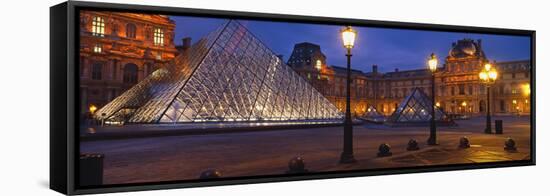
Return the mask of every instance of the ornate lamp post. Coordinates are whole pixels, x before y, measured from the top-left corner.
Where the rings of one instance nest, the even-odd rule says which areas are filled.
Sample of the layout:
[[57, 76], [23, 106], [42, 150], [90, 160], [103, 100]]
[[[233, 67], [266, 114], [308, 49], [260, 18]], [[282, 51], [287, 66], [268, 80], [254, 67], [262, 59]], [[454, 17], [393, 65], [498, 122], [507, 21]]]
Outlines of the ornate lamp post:
[[[435, 102], [435, 74], [437, 70], [438, 62], [436, 55], [432, 52], [428, 61], [428, 66], [432, 74], [431, 81], [431, 103], [434, 104]], [[435, 112], [435, 105], [432, 105], [431, 108], [430, 130], [430, 135], [427, 141], [428, 146], [429, 145], [437, 145], [436, 133]]]
[[353, 153], [353, 132], [351, 116], [350, 105], [351, 66], [350, 64], [352, 54], [351, 53], [351, 49], [353, 48], [357, 32], [350, 27], [352, 26], [346, 26], [341, 32], [343, 44], [347, 51], [346, 55], [347, 59], [347, 71], [346, 94], [346, 110], [344, 124], [344, 140], [343, 151], [340, 159], [340, 163], [352, 163], [356, 162]]
[[491, 123], [490, 108], [490, 88], [492, 84], [494, 84], [497, 78], [498, 74], [495, 68], [493, 68], [491, 64], [487, 63], [479, 74], [479, 77], [482, 83], [486, 85], [487, 102], [486, 121], [486, 127], [484, 132], [488, 134], [492, 133]]

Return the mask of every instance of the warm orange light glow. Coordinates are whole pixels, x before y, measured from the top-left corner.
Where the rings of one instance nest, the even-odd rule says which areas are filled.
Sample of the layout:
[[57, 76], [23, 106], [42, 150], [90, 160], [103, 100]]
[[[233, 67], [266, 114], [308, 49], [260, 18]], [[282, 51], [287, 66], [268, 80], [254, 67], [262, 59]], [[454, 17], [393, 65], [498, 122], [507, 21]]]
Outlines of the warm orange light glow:
[[356, 38], [357, 33], [353, 28], [352, 30], [351, 26], [348, 26], [341, 30], [342, 37], [343, 43], [343, 44], [345, 48], [350, 49], [354, 47], [354, 43]]
[[97, 109], [98, 108], [94, 105], [92, 103], [89, 107], [89, 112], [92, 114], [94, 114]]
[[490, 80], [494, 80], [493, 81], [497, 79], [498, 75], [497, 71], [493, 69], [490, 71], [489, 71], [488, 75]]
[[488, 63], [484, 65], [485, 71], [490, 71], [492, 66], [490, 63]]
[[467, 104], [464, 100], [461, 104], [462, 106], [466, 106]]
[[430, 56], [430, 59], [428, 61], [428, 65], [431, 72], [435, 72], [437, 69], [438, 61], [436, 56], [433, 52]]
[[437, 101], [435, 105], [438, 107], [440, 107], [440, 103], [438, 102]]
[[517, 101], [514, 99], [512, 102], [514, 105], [517, 104]]
[[489, 85], [490, 84], [494, 83], [498, 77], [498, 73], [495, 68], [493, 68], [491, 64], [487, 63], [488, 64], [485, 64], [484, 68], [479, 74], [479, 79], [483, 82]]
[[524, 95], [529, 96], [530, 94], [530, 84], [525, 84], [523, 85], [522, 86], [522, 90]]
[[479, 74], [479, 78], [482, 80], [487, 80], [488, 78], [487, 72], [480, 72]]

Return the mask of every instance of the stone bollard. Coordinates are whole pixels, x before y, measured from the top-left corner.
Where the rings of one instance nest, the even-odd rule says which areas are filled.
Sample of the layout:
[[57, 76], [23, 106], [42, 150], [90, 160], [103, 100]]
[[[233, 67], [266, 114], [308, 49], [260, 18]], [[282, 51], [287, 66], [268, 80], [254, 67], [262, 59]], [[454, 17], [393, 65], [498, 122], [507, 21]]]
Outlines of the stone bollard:
[[515, 141], [511, 138], [510, 137], [506, 139], [505, 142], [504, 150], [508, 151], [509, 152], [516, 152], [517, 150]]
[[418, 144], [416, 140], [414, 139], [410, 139], [408, 143], [407, 151], [408, 149], [408, 151], [412, 151], [419, 150]]
[[222, 176], [221, 172], [215, 169], [209, 169], [205, 171], [204, 171], [201, 173], [199, 178], [202, 179], [214, 179], [222, 177]]
[[465, 136], [464, 136], [460, 138], [459, 143], [459, 148], [468, 148], [470, 147], [470, 143], [467, 137]]
[[382, 157], [391, 156], [392, 154], [390, 150], [391, 150], [391, 146], [389, 144], [385, 143], [384, 143], [379, 146], [379, 151], [377, 155], [378, 157]]
[[79, 158], [79, 186], [84, 186], [103, 185], [103, 168], [104, 154], [81, 154]]
[[303, 158], [300, 156], [298, 156], [293, 158], [288, 162], [288, 171], [285, 173], [289, 174], [306, 173], [309, 171], [306, 169], [305, 168], [305, 164]]
[[503, 121], [501, 120], [495, 120], [495, 134], [503, 134]]

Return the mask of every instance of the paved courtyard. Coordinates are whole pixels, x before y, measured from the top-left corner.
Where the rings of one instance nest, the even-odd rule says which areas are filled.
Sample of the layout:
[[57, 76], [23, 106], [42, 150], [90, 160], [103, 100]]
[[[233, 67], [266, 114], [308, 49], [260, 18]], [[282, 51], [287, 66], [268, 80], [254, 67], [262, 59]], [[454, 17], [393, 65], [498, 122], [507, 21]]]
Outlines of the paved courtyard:
[[[381, 125], [367, 124], [354, 126], [354, 147], [357, 163], [344, 165], [337, 164], [342, 148], [342, 127], [334, 127], [230, 133], [224, 134], [196, 135], [127, 139], [123, 140], [88, 141], [81, 143], [81, 153], [105, 153], [104, 174], [104, 183], [109, 184], [196, 179], [202, 171], [211, 168], [219, 169], [224, 177], [280, 174], [286, 172], [288, 162], [292, 157], [303, 156], [307, 169], [311, 171], [327, 171], [363, 169], [463, 163], [474, 163], [529, 159], [530, 139], [529, 117], [513, 117], [494, 117], [493, 120], [501, 118], [504, 122], [504, 135], [483, 134], [485, 118], [481, 117], [458, 121], [459, 127], [438, 127], [438, 146], [426, 146], [425, 141], [428, 137], [429, 127], [408, 127], [392, 128]], [[376, 156], [380, 143], [390, 143], [393, 156], [380, 158]], [[504, 141], [509, 136], [516, 141], [518, 151], [511, 153], [503, 149]], [[421, 149], [417, 151], [406, 151], [407, 141], [412, 138], [418, 140]], [[468, 136], [472, 148], [464, 149], [457, 148], [461, 136]]]

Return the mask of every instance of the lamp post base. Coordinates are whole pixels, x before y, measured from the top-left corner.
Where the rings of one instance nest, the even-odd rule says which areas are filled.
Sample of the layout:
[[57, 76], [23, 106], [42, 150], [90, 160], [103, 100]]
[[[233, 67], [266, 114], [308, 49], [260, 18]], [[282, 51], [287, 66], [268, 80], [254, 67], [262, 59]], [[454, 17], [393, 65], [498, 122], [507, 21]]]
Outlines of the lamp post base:
[[427, 145], [433, 145], [431, 146], [437, 145], [438, 145], [438, 144], [435, 138], [431, 137], [427, 140]]
[[354, 155], [352, 154], [342, 152], [341, 157], [339, 163], [342, 164], [347, 164], [356, 163], [357, 161], [354, 157]]
[[491, 128], [485, 128], [484, 133], [488, 134], [492, 134], [492, 132]]

